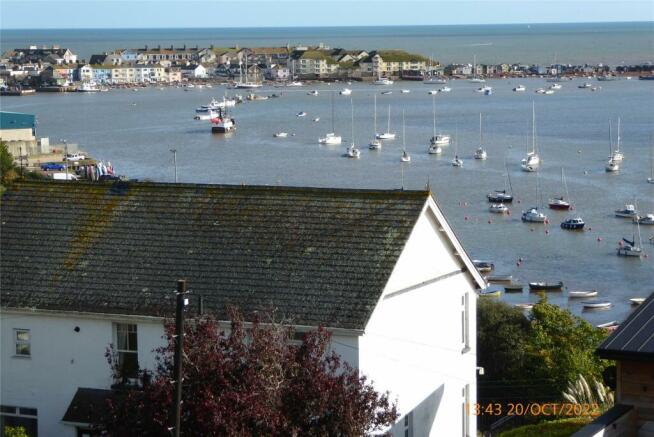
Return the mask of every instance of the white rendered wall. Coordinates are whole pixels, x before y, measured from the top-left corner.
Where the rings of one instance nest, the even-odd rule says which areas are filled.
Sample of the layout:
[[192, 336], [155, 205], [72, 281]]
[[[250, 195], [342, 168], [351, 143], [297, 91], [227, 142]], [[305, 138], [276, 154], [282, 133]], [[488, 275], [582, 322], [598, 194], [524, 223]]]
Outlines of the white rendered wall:
[[[53, 316], [3, 311], [0, 315], [0, 404], [38, 409], [38, 432], [40, 437], [68, 436], [76, 437], [75, 428], [60, 422], [78, 388], [109, 388], [111, 383], [111, 373], [104, 355], [107, 346], [113, 342], [113, 322], [127, 323], [121, 320], [57, 315]], [[140, 366], [153, 369], [154, 365], [152, 350], [163, 344], [163, 323], [154, 321], [130, 321], [138, 325], [138, 353]], [[14, 332], [15, 328], [31, 330], [31, 358], [15, 357]], [[79, 332], [73, 331], [76, 326], [80, 328]]]
[[[469, 402], [474, 403], [476, 391], [476, 330], [475, 321], [476, 307], [474, 287], [468, 275], [462, 272], [410, 290], [405, 289], [461, 269], [462, 262], [453, 256], [445, 234], [441, 230], [428, 209], [419, 219], [396, 265], [384, 291], [384, 296], [373, 313], [360, 342], [360, 371], [374, 381], [377, 391], [391, 391], [391, 397], [397, 399], [401, 417], [392, 431], [395, 436], [405, 436], [404, 416], [411, 412], [411, 436], [463, 436], [463, 389], [469, 384]], [[465, 352], [462, 340], [462, 298], [467, 292], [469, 296], [468, 328], [469, 332], [469, 350]], [[476, 435], [475, 417], [469, 417], [469, 435]], [[402, 290], [406, 292], [388, 296]]]

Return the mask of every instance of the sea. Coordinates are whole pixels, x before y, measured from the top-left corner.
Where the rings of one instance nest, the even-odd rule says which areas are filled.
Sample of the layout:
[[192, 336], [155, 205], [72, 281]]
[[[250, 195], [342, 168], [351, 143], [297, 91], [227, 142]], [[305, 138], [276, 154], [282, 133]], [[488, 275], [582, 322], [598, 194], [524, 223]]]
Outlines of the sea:
[[126, 48], [166, 46], [233, 47], [316, 45], [322, 43], [328, 47], [371, 50], [378, 49], [402, 49], [434, 58], [442, 63], [471, 63], [475, 55], [479, 63], [520, 63], [607, 64], [614, 65], [647, 63], [654, 61], [654, 22], [609, 23], [525, 24], [479, 25], [328, 27], [157, 29], [28, 29], [24, 30], [0, 29], [0, 51], [31, 45], [58, 45], [70, 48], [83, 59], [89, 59], [91, 55]]
[[[111, 162], [118, 173], [135, 179], [173, 182], [175, 172], [171, 150], [175, 148], [179, 182], [391, 189], [430, 189], [471, 258], [494, 261], [496, 274], [511, 274], [515, 281], [564, 281], [564, 291], [547, 293], [549, 300], [596, 324], [623, 320], [634, 310], [628, 298], [648, 296], [654, 289], [654, 226], [639, 227], [647, 258], [631, 259], [615, 256], [621, 238], [638, 239], [638, 228], [629, 220], [614, 217], [613, 211], [635, 203], [640, 211], [654, 214], [654, 185], [646, 182], [653, 172], [654, 82], [635, 78], [606, 82], [585, 78], [561, 83], [563, 88], [550, 95], [535, 94], [535, 89], [552, 85], [541, 78], [488, 80], [494, 94], [487, 96], [475, 91], [480, 85], [461, 80], [450, 81], [451, 92], [429, 95], [427, 91], [444, 86], [401, 81], [387, 87], [355, 83], [313, 84], [298, 88], [262, 88], [257, 94], [280, 96], [266, 100], [245, 102], [232, 109], [238, 130], [229, 134], [212, 134], [210, 122], [193, 120], [195, 108], [236, 92], [225, 87], [117, 89], [101, 93], [40, 94], [0, 99], [2, 110], [31, 113], [37, 116], [37, 135], [76, 144], [91, 156]], [[252, 45], [271, 45], [285, 38], [302, 42], [321, 41], [336, 46], [347, 37], [293, 30], [287, 35], [253, 34]], [[93, 47], [132, 46], [166, 37], [165, 31], [149, 31], [108, 41], [94, 33]], [[614, 305], [608, 310], [584, 311], [579, 299], [568, 299], [567, 290], [595, 290]], [[498, 216], [488, 212], [487, 192], [511, 188], [515, 198], [510, 215]], [[625, 158], [618, 173], [606, 173], [604, 167], [610, 152], [609, 120], [612, 124], [612, 144], [616, 144], [618, 116], [621, 120], [620, 142]], [[543, 162], [538, 173], [521, 172], [520, 163], [532, 143], [532, 104], [535, 109], [535, 141]], [[427, 154], [428, 141], [434, 130], [433, 104], [436, 109], [436, 131], [452, 134], [453, 142], [440, 156]], [[621, 48], [624, 58], [645, 60], [651, 34]], [[533, 205], [543, 206], [550, 222], [544, 225], [521, 223], [520, 212]], [[547, 210], [547, 198], [567, 194], [575, 205], [572, 212]], [[374, 133], [389, 129], [398, 135], [379, 151], [366, 148]], [[40, 41], [57, 42], [74, 48], [80, 31], [45, 34]], [[498, 298], [511, 304], [539, 301], [540, 296], [525, 289], [522, 293], [504, 293]], [[579, 232], [561, 230], [560, 224], [567, 216], [583, 216], [587, 230]], [[601, 58], [613, 63], [616, 59], [596, 43], [585, 56], [588, 62]], [[318, 138], [333, 130], [344, 137], [341, 146], [319, 146]], [[485, 41], [486, 37], [442, 30], [456, 41]], [[369, 45], [350, 40], [351, 46], [381, 46], [385, 40], [370, 28]], [[361, 159], [344, 159], [345, 147], [354, 141], [361, 149]], [[530, 61], [545, 60], [553, 54], [542, 47], [552, 45], [541, 42]], [[478, 162], [471, 157], [481, 142], [488, 151], [488, 160]], [[568, 35], [566, 57], [584, 45]], [[186, 42], [199, 41], [204, 31], [193, 30], [186, 34]], [[455, 153], [465, 160], [462, 169], [450, 165]], [[186, 31], [166, 35], [179, 46]], [[426, 32], [423, 28], [392, 29], [388, 32]], [[403, 148], [411, 155], [411, 163], [399, 162]], [[351, 97], [338, 94], [344, 86], [352, 89]], [[511, 89], [521, 83], [528, 89], [520, 94]], [[288, 138], [273, 138], [274, 132], [288, 132]], [[587, 81], [598, 90], [577, 88]], [[543, 38], [559, 38], [558, 32], [550, 31]], [[456, 56], [455, 49], [438, 46]], [[502, 59], [517, 56], [511, 50]], [[307, 117], [296, 117], [303, 110]], [[317, 96], [307, 94], [315, 88]]]

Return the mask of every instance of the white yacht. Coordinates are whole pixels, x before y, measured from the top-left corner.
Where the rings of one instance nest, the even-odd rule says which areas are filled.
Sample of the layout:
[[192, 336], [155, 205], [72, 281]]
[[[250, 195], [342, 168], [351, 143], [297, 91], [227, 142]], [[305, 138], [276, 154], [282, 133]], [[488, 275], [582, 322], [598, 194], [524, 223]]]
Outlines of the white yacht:
[[593, 87], [594, 86], [590, 83], [586, 82], [583, 84], [578, 86], [578, 88], [583, 89], [588, 89]]
[[549, 88], [553, 90], [558, 90], [562, 89], [562, 85], [558, 83], [551, 84]]
[[348, 88], [345, 88], [339, 92], [339, 94], [344, 96], [348, 96], [352, 94], [352, 90]]
[[[463, 161], [458, 155], [458, 142], [456, 137], [455, 136], [454, 147], [455, 158], [451, 161], [452, 166], [457, 167], [463, 167]], [[458, 129], [456, 133], [457, 135], [458, 138]]]
[[427, 92], [429, 93], [427, 94], [432, 95], [436, 95], [438, 94], [438, 90], [431, 90]]
[[654, 225], [654, 213], [649, 213], [643, 216], [638, 216], [633, 220], [635, 221], [640, 225]]
[[528, 172], [532, 172], [536, 171], [539, 167], [540, 163], [540, 158], [536, 150], [536, 139], [535, 116], [535, 105], [532, 101], [532, 148], [531, 152], [528, 152], [525, 158], [523, 158], [521, 162], [521, 166], [522, 170]]
[[401, 92], [402, 94], [406, 94], [410, 93], [410, 90], [408, 89], [402, 89]]
[[293, 81], [285, 85], [288, 87], [299, 87], [303, 86], [303, 83], [299, 81]]
[[273, 133], [273, 137], [278, 138], [284, 138], [288, 137], [288, 133], [286, 132], [278, 132], [274, 134]]
[[487, 158], [487, 153], [483, 147], [482, 125], [482, 115], [480, 112], [479, 121], [479, 136], [480, 134], [479, 146], [474, 153], [473, 158], [479, 160], [486, 160]]
[[76, 90], [76, 91], [81, 92], [98, 92], [101, 90], [100, 89], [94, 81], [84, 81]]
[[336, 135], [334, 126], [335, 122], [334, 107], [334, 94], [332, 91], [331, 96], [331, 128], [332, 128], [331, 132], [326, 134], [325, 137], [319, 138], [319, 144], [330, 145], [337, 145], [341, 144], [342, 140], [341, 135]]
[[312, 90], [308, 92], [307, 95], [314, 96], [318, 96], [319, 94], [318, 90]]
[[438, 90], [438, 91], [442, 93], [447, 93], [451, 92], [452, 89], [450, 87], [446, 86], [442, 87]]
[[351, 144], [346, 150], [345, 156], [348, 158], [352, 158], [356, 159], [360, 158], [360, 150], [356, 147], [355, 143], [354, 134], [354, 117], [353, 102], [351, 98], [351, 136], [352, 136], [351, 140]]
[[536, 207], [532, 207], [522, 213], [521, 220], [524, 222], [543, 223], [547, 220], [547, 216], [541, 212]]
[[616, 149], [611, 151], [609, 158], [609, 160], [616, 162], [620, 162], [623, 161], [624, 157], [623, 153], [620, 151], [621, 139], [620, 133], [621, 121], [620, 117], [618, 117], [617, 137], [616, 144]]
[[376, 134], [376, 139], [387, 140], [392, 140], [396, 138], [396, 134], [391, 132], [390, 131], [390, 117], [391, 113], [390, 108], [390, 104], [388, 107], [388, 114], [387, 131], [384, 133], [380, 133]]
[[617, 256], [634, 257], [641, 258], [644, 254], [642, 247], [642, 244], [637, 245], [635, 240], [632, 236], [632, 241], [624, 238], [619, 242], [617, 250]]
[[410, 162], [411, 160], [411, 156], [404, 150], [401, 156], [401, 162]]
[[[379, 150], [381, 149], [383, 144], [381, 140], [376, 138], [372, 138], [374, 139], [369, 143], [369, 149], [372, 150]], [[373, 136], [376, 134], [377, 130], [377, 112], [376, 97], [376, 93], [374, 96], [374, 127]]]
[[620, 167], [618, 162], [611, 159], [610, 159], [605, 166], [605, 171], [608, 172], [618, 172]]
[[526, 87], [523, 85], [519, 85], [513, 88], [514, 93], [515, 92], [524, 92], [526, 91]]
[[486, 93], [490, 92], [492, 93], [493, 88], [487, 85], [482, 87], [481, 87], [476, 90], [476, 92], [481, 93]]
[[298, 117], [306, 117], [307, 113], [303, 111], [300, 112], [295, 115]]
[[432, 136], [430, 139], [430, 143], [428, 151], [429, 154], [442, 154], [442, 146], [448, 146], [450, 143], [450, 136], [446, 134], [438, 133], [436, 131], [436, 121], [435, 102], [435, 98], [432, 98], [433, 125], [433, 131]]

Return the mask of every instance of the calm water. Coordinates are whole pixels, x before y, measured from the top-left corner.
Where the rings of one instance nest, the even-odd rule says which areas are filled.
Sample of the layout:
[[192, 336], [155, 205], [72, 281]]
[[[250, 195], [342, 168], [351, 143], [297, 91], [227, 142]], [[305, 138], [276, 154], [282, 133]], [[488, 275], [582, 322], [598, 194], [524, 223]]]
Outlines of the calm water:
[[325, 43], [332, 47], [369, 50], [383, 48], [397, 48], [432, 56], [443, 62], [471, 63], [475, 53], [480, 63], [505, 62], [546, 63], [558, 62], [580, 64], [586, 63], [629, 64], [654, 61], [654, 21], [637, 23], [523, 24], [505, 25], [409, 26], [375, 27], [349, 27], [202, 29], [130, 29], [0, 30], [0, 51], [35, 44], [57, 44], [71, 48], [86, 60], [93, 54], [123, 48], [181, 45], [207, 47], [211, 45], [221, 47], [238, 45], [244, 47]]
[[[522, 80], [529, 90], [525, 94], [510, 91], [517, 81], [490, 81], [496, 93], [488, 97], [472, 91], [477, 86], [460, 80], [451, 84], [452, 92], [436, 96], [438, 127], [458, 137], [458, 153], [466, 160], [463, 169], [449, 165], [455, 151], [452, 144], [440, 157], [427, 155], [427, 142], [432, 130], [432, 97], [426, 94], [429, 87], [420, 83], [403, 83], [394, 87], [392, 95], [380, 95], [380, 87], [352, 84], [355, 118], [354, 139], [363, 146], [361, 160], [348, 160], [341, 156], [351, 137], [350, 97], [335, 96], [336, 131], [345, 137], [343, 146], [318, 146], [317, 138], [330, 130], [330, 91], [339, 90], [339, 85], [319, 85], [320, 96], [307, 96], [308, 89], [284, 90], [282, 98], [241, 104], [232, 111], [239, 129], [231, 135], [211, 135], [209, 122], [192, 120], [194, 108], [226, 93], [223, 87], [185, 92], [178, 88], [165, 89], [121, 90], [95, 94], [43, 94], [1, 100], [3, 109], [37, 114], [39, 135], [76, 142], [94, 157], [110, 160], [121, 174], [160, 181], [173, 181], [172, 148], [177, 148], [179, 179], [184, 182], [378, 188], [423, 188], [429, 181], [439, 203], [472, 257], [495, 260], [497, 273], [510, 273], [521, 281], [562, 280], [572, 289], [595, 289], [616, 305], [609, 311], [582, 312], [580, 302], [568, 301], [564, 293], [550, 293], [551, 300], [597, 323], [624, 318], [631, 310], [627, 298], [647, 295], [654, 290], [654, 245], [644, 244], [651, 257], [641, 260], [616, 257], [614, 248], [621, 237], [631, 237], [637, 229], [629, 220], [613, 218], [612, 211], [637, 198], [640, 209], [654, 213], [654, 185], [645, 183], [650, 171], [650, 138], [654, 124], [654, 82], [627, 80], [601, 83], [603, 89], [597, 93], [576, 88], [581, 81], [567, 82], [555, 95], [535, 95], [532, 90], [546, 84], [540, 79]], [[568, 214], [547, 210], [550, 226], [521, 224], [519, 217], [522, 208], [537, 203], [535, 174], [522, 172], [518, 166], [531, 131], [531, 100], [536, 102], [538, 141], [543, 162], [539, 180], [543, 200], [561, 193], [560, 168], [565, 168], [570, 196], [590, 229], [584, 232], [562, 231], [558, 224]], [[387, 142], [382, 151], [369, 151], [366, 146], [373, 133], [373, 96], [377, 94], [379, 131], [385, 127], [388, 104], [392, 105], [391, 130], [402, 133], [401, 110], [406, 112], [406, 149], [412, 154], [412, 163], [400, 165], [402, 139]], [[623, 151], [626, 157], [619, 174], [606, 174], [603, 167], [609, 152], [607, 119], [622, 116]], [[489, 215], [485, 195], [491, 189], [503, 189], [505, 155], [515, 194], [511, 217]], [[484, 113], [483, 139], [490, 156], [484, 163], [470, 159], [479, 142], [478, 113]], [[501, 296], [509, 302], [535, 301], [537, 297], [527, 293]], [[277, 130], [296, 134], [283, 140], [271, 137]], [[643, 240], [654, 234], [654, 228], [642, 226]], [[295, 117], [298, 111], [307, 111], [307, 118]], [[267, 89], [261, 93], [279, 93], [281, 89]], [[410, 88], [411, 94], [400, 94], [400, 88]], [[515, 264], [519, 257], [525, 260], [520, 268]]]

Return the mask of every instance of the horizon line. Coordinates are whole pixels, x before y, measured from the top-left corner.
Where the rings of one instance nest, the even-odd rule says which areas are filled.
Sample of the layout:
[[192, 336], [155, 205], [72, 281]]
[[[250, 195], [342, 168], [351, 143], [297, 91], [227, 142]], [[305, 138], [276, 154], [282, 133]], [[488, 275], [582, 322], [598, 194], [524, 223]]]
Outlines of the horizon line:
[[4, 31], [66, 30], [153, 30], [176, 29], [183, 30], [192, 29], [196, 30], [211, 29], [286, 29], [290, 28], [297, 29], [308, 29], [323, 28], [327, 29], [350, 28], [375, 28], [398, 27], [442, 27], [477, 26], [496, 26], [519, 25], [546, 25], [569, 24], [633, 24], [638, 23], [645, 24], [650, 23], [654, 25], [654, 20], [629, 20], [625, 21], [583, 21], [531, 22], [488, 23], [439, 24], [396, 24], [374, 25], [365, 24], [359, 25], [327, 26], [246, 26], [196, 27], [70, 27], [66, 28], [52, 27], [26, 28], [15, 28], [0, 26], [0, 33]]

